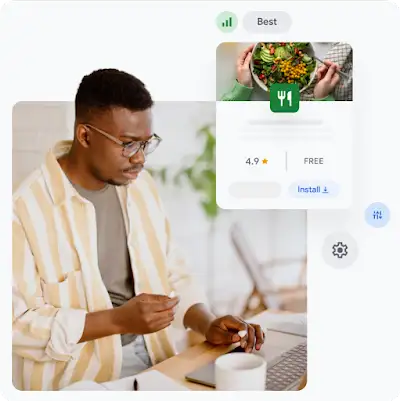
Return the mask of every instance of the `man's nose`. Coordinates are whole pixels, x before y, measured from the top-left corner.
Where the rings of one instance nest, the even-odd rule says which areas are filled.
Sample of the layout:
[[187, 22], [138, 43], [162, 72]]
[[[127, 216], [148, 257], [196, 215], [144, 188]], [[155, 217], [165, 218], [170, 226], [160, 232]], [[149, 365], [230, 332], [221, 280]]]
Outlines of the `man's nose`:
[[131, 164], [144, 164], [145, 162], [145, 156], [144, 152], [142, 148], [140, 148], [138, 152], [129, 158], [129, 160]]

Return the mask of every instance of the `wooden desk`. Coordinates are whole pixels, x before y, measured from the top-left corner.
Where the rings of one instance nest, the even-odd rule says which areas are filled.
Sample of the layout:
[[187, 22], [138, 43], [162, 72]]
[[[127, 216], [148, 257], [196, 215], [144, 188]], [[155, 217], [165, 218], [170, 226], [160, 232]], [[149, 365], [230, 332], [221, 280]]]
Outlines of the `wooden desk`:
[[[185, 375], [194, 370], [215, 360], [220, 356], [235, 347], [233, 346], [214, 346], [205, 342], [191, 347], [176, 356], [166, 360], [148, 370], [156, 370], [177, 381], [177, 382], [191, 390], [212, 391], [215, 389], [209, 387], [194, 383], [185, 380]], [[249, 320], [252, 323], [256, 323], [263, 327], [268, 327], [272, 316], [271, 312], [262, 312], [261, 314]], [[285, 322], [290, 321], [296, 322], [301, 321], [305, 318], [301, 319], [302, 314], [283, 314], [281, 315]]]

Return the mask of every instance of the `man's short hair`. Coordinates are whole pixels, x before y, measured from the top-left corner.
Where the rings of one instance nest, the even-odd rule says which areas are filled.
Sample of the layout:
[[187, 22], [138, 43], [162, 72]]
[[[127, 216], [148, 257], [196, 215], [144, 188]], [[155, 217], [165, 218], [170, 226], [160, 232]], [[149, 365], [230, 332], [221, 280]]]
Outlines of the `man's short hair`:
[[78, 121], [87, 121], [92, 113], [107, 111], [115, 107], [124, 108], [133, 111], [142, 111], [148, 109], [153, 105], [153, 101], [149, 92], [142, 81], [130, 74], [116, 69], [99, 69], [88, 75], [84, 76], [78, 88], [75, 99], [75, 116]]

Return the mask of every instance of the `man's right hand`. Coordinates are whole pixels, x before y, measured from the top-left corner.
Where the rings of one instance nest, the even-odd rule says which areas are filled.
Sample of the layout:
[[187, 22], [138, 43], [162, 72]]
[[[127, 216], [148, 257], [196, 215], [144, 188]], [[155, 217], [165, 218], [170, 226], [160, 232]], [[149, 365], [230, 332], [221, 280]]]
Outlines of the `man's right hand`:
[[159, 331], [169, 326], [172, 322], [174, 318], [174, 309], [179, 302], [179, 297], [170, 298], [164, 295], [142, 294], [133, 298], [123, 305], [118, 307], [94, 312], [87, 313], [85, 323], [84, 330], [80, 339], [79, 343], [90, 341], [116, 334], [147, 334]]
[[175, 313], [174, 308], [179, 304], [179, 297], [169, 298], [169, 296], [149, 294], [140, 294], [114, 310], [115, 323], [119, 329], [120, 334], [147, 334], [159, 331], [169, 326], [173, 321]]

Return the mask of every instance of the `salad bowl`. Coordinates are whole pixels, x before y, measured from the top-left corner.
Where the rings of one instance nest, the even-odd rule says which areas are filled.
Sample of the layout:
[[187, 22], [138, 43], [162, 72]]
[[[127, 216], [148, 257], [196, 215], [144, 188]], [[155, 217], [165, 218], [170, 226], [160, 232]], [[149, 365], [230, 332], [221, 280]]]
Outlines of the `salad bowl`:
[[317, 62], [314, 57], [315, 53], [311, 43], [305, 42], [260, 42], [255, 45], [252, 52], [252, 56], [250, 66], [253, 78], [260, 88], [269, 93], [271, 85], [275, 83], [297, 83], [301, 93], [309, 87], [315, 76], [317, 68]]

